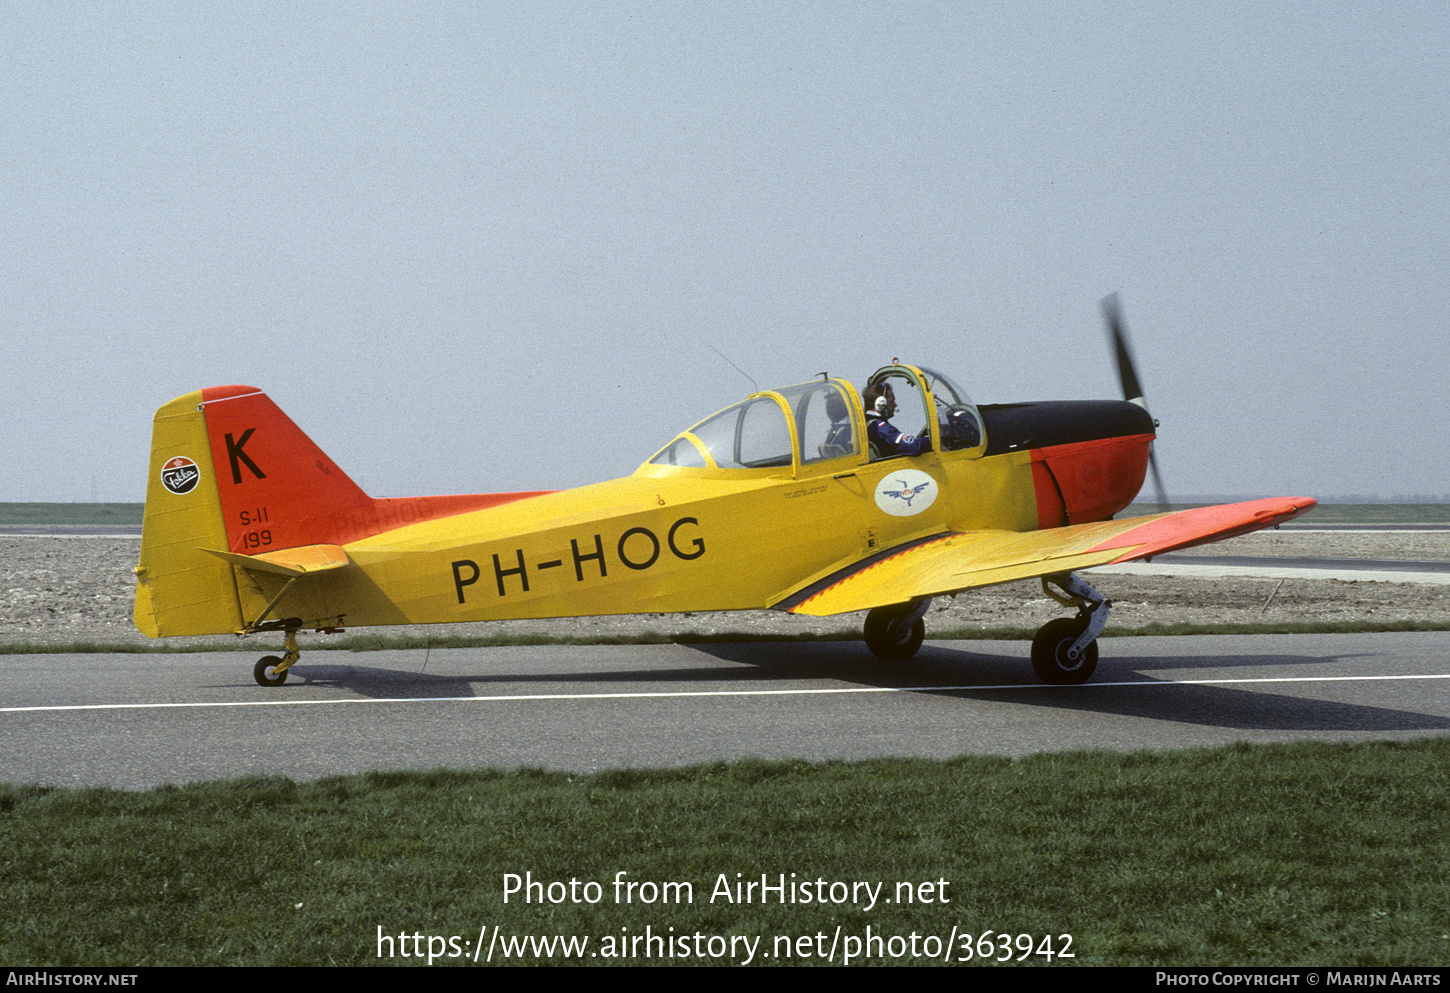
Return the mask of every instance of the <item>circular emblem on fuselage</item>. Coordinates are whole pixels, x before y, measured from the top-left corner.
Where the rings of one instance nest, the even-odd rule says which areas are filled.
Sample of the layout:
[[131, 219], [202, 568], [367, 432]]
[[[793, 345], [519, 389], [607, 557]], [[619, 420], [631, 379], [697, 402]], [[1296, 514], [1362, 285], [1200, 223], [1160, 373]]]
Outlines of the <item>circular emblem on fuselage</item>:
[[922, 512], [931, 506], [935, 499], [938, 487], [936, 481], [928, 474], [919, 470], [904, 468], [891, 472], [875, 486], [875, 502], [882, 511], [893, 516], [912, 516]]
[[178, 495], [187, 493], [194, 489], [199, 481], [200, 471], [196, 463], [188, 457], [177, 456], [170, 459], [163, 465], [160, 476], [163, 484], [167, 490]]

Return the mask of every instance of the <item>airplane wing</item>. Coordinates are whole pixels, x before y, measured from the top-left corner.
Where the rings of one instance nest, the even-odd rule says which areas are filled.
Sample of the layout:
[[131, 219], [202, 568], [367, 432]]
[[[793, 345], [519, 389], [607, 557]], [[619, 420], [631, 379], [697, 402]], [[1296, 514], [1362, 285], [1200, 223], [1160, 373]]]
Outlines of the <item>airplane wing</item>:
[[947, 533], [861, 560], [773, 605], [778, 609], [815, 616], [846, 613], [984, 586], [1150, 557], [1170, 551], [1218, 541], [1282, 523], [1309, 511], [1317, 502], [1310, 497], [1274, 498], [1112, 521], [1098, 522], [1024, 533], [993, 530]]

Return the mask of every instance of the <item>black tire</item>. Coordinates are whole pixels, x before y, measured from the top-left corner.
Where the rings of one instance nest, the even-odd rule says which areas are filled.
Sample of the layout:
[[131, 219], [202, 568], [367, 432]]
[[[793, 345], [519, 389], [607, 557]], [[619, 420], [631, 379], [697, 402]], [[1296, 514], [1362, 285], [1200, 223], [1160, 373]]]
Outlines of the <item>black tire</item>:
[[868, 613], [864, 626], [864, 640], [871, 652], [880, 659], [893, 661], [911, 658], [920, 647], [924, 639], [925, 628], [923, 619], [918, 618], [904, 635], [893, 634], [891, 628], [898, 619], [903, 617], [911, 610], [907, 604], [874, 608]]
[[266, 686], [280, 686], [287, 680], [287, 670], [277, 675], [274, 669], [284, 661], [281, 657], [273, 656], [267, 656], [259, 659], [254, 668], [254, 678], [259, 685]]
[[1098, 659], [1098, 647], [1095, 640], [1088, 644], [1076, 662], [1069, 660], [1066, 654], [1086, 627], [1081, 619], [1061, 618], [1049, 622], [1042, 627], [1034, 638], [1032, 646], [1032, 665], [1038, 676], [1046, 683], [1057, 685], [1075, 685], [1084, 683], [1093, 675]]

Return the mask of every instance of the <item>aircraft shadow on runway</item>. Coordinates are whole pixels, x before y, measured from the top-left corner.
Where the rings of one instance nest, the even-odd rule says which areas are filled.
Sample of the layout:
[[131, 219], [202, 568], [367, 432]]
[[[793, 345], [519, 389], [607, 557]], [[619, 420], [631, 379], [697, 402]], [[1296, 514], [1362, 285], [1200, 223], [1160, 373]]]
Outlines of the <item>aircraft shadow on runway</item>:
[[[1037, 686], [1024, 645], [1021, 657], [929, 646], [907, 662], [883, 663], [866, 656], [858, 674], [848, 674], [838, 661], [822, 668], [819, 676], [875, 685], [924, 687], [920, 692], [1049, 708], [1174, 722], [1217, 728], [1272, 731], [1335, 730], [1375, 732], [1394, 731], [1450, 730], [1450, 718], [1409, 710], [1304, 698], [1279, 692], [1228, 685], [1194, 685], [1141, 678], [1139, 674], [1155, 670], [1193, 670], [1199, 673], [1228, 667], [1241, 676], [1245, 668], [1265, 666], [1281, 667], [1341, 661], [1354, 656], [1305, 656], [1285, 653], [1271, 656], [1217, 656], [1205, 655], [1102, 659], [1091, 683], [1073, 687]], [[759, 652], [762, 648], [800, 648], [805, 646], [713, 645], [696, 647], [718, 657], [773, 666], [775, 653]], [[968, 682], [975, 686], [1028, 686], [1021, 689], [929, 689], [930, 685], [959, 686]], [[1142, 681], [1143, 688], [1100, 684]]]
[[[1273, 731], [1336, 730], [1365, 732], [1450, 730], [1450, 718], [1390, 707], [1305, 698], [1267, 689], [1228, 685], [1191, 685], [1144, 678], [1141, 674], [1156, 670], [1191, 670], [1198, 674], [1227, 667], [1242, 676], [1245, 669], [1263, 666], [1283, 667], [1341, 661], [1341, 657], [1293, 655], [1164, 656], [1153, 658], [1103, 658], [1092, 683], [1073, 687], [1038, 686], [1023, 644], [1020, 656], [927, 645], [913, 660], [883, 663], [855, 642], [697, 643], [675, 646], [731, 665], [675, 665], [499, 673], [496, 669], [460, 674], [455, 656], [442, 672], [376, 666], [309, 664], [293, 671], [294, 680], [304, 686], [331, 686], [366, 697], [415, 699], [487, 695], [479, 687], [551, 686], [553, 692], [627, 692], [633, 684], [676, 684], [680, 690], [759, 684], [824, 680], [883, 688], [910, 687], [916, 692], [1033, 707], [1096, 713], [1228, 729]], [[673, 646], [641, 646], [641, 651], [652, 653]], [[1143, 687], [1102, 684], [1142, 681]], [[370, 653], [381, 662], [387, 653]]]

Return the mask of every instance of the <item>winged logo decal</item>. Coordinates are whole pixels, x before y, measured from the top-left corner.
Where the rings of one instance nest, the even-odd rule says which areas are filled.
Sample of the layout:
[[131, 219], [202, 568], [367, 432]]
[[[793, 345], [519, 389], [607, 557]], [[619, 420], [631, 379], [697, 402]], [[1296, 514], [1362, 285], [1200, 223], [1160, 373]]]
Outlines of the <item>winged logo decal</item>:
[[882, 511], [893, 516], [912, 516], [926, 510], [934, 502], [937, 490], [936, 481], [925, 472], [912, 469], [903, 469], [886, 476], [877, 487], [875, 493], [875, 502]]

